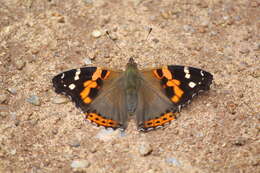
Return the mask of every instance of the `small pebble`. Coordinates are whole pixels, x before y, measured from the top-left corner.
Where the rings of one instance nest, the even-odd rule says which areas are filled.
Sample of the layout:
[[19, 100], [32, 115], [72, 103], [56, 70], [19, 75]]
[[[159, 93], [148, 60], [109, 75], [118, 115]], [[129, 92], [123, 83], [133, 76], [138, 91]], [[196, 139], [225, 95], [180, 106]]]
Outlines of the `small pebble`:
[[162, 10], [161, 15], [164, 19], [169, 19], [170, 15], [169, 16], [169, 12], [165, 11], [163, 11]]
[[93, 0], [84, 0], [85, 3], [89, 4], [93, 3]]
[[75, 139], [71, 141], [70, 140], [69, 145], [72, 147], [79, 147], [80, 145], [80, 141], [77, 139]]
[[90, 166], [90, 162], [86, 160], [76, 160], [72, 161], [72, 162], [70, 166], [73, 168], [86, 168]]
[[152, 149], [150, 144], [146, 142], [142, 142], [139, 146], [139, 150], [138, 148], [139, 152], [139, 154], [142, 156], [146, 156], [150, 154], [151, 153], [153, 149]]
[[246, 144], [246, 139], [241, 137], [237, 139], [232, 142], [234, 146], [235, 145], [238, 146], [242, 146]]
[[253, 50], [258, 51], [260, 50], [260, 43], [255, 43], [253, 47]]
[[201, 24], [201, 26], [206, 27], [208, 27], [209, 23], [210, 23], [209, 20], [204, 20]]
[[40, 104], [40, 100], [38, 96], [34, 95], [33, 95], [25, 100], [28, 100], [26, 101], [36, 106], [40, 106], [41, 102]]
[[11, 120], [15, 121], [17, 119], [17, 115], [16, 112], [11, 112], [10, 115]]
[[16, 153], [16, 149], [12, 149], [10, 152], [11, 155], [15, 155]]
[[241, 19], [241, 17], [240, 16], [236, 16], [233, 18], [237, 21], [240, 21]]
[[245, 54], [247, 54], [251, 51], [247, 48], [242, 48], [240, 51], [240, 53]]
[[194, 28], [192, 26], [188, 25], [184, 25], [183, 28], [186, 32], [191, 32], [191, 33], [195, 32]]
[[[94, 60], [96, 58], [97, 54], [98, 53], [94, 51], [90, 51], [88, 54], [88, 56], [90, 60]], [[83, 61], [84, 61], [84, 60], [83, 59]]]
[[159, 39], [155, 38], [154, 38], [151, 40], [155, 43], [158, 43], [159, 41]]
[[52, 99], [52, 101], [53, 104], [62, 104], [66, 103], [70, 101], [67, 97], [62, 96], [58, 96]]
[[179, 161], [175, 158], [171, 157], [167, 158], [166, 157], [165, 162], [170, 165], [180, 166], [181, 165]]
[[123, 133], [119, 130], [114, 130], [110, 128], [106, 129], [101, 129], [96, 136], [96, 138], [101, 139], [99, 140], [107, 141], [115, 139], [120, 137], [124, 137], [124, 135], [120, 135]]
[[15, 61], [15, 65], [18, 70], [22, 70], [25, 65], [25, 61], [23, 59], [19, 59]]
[[148, 169], [150, 170], [144, 172], [149, 173], [155, 173], [159, 171], [152, 169]]
[[58, 23], [65, 23], [65, 18], [63, 16], [58, 19]]
[[210, 34], [210, 36], [216, 36], [218, 33], [214, 31], [211, 31]]
[[0, 94], [0, 103], [4, 103], [7, 99], [7, 95], [5, 94]]
[[83, 61], [85, 65], [89, 65], [93, 63], [92, 62], [90, 58], [87, 58], [83, 59]]
[[0, 117], [4, 118], [8, 116], [10, 114], [7, 112], [1, 112], [0, 110]]
[[97, 38], [101, 36], [102, 35], [101, 31], [97, 30], [95, 30], [92, 32], [92, 36], [95, 38]]
[[32, 126], [38, 125], [37, 124], [39, 121], [38, 117], [37, 119], [34, 119], [30, 120]]
[[7, 91], [14, 95], [17, 94], [17, 90], [14, 88], [8, 88]]

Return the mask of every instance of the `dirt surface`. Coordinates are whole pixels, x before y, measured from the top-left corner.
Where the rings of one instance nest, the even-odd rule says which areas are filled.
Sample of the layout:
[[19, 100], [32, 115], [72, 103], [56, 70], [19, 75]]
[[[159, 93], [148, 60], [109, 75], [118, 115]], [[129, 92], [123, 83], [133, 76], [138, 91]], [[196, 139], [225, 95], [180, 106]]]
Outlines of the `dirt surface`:
[[[201, 172], [260, 172], [260, 142], [259, 138], [260, 102], [260, 53], [259, 28], [260, 2], [255, 0], [197, 0], [193, 1], [169, 0], [160, 1], [144, 0], [66, 0], [1, 0], [0, 5], [0, 150], [0, 172], [24, 172], [28, 173], [57, 172], [137, 173], [146, 172], [152, 173]], [[137, 132], [133, 118], [125, 132], [103, 130], [85, 122], [82, 114], [71, 102], [58, 95], [53, 91], [51, 80], [53, 76], [65, 70], [81, 67], [86, 64], [109, 67], [115, 69], [124, 69], [130, 56], [135, 56], [140, 69], [169, 64], [187, 65], [201, 68], [214, 74], [214, 82], [210, 91], [199, 96], [187, 107], [182, 110], [178, 119], [166, 128], [146, 133]], [[104, 34], [107, 29], [121, 50]], [[145, 42], [149, 27], [154, 29]]]

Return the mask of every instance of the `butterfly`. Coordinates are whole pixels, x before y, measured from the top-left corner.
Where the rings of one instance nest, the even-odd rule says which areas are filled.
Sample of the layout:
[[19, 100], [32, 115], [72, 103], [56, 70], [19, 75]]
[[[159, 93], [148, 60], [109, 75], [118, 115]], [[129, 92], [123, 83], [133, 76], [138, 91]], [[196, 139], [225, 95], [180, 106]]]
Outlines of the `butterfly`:
[[129, 58], [125, 71], [116, 71], [98, 67], [84, 67], [63, 72], [55, 76], [52, 80], [56, 93], [68, 95], [76, 106], [82, 110], [87, 120], [97, 125], [115, 129], [119, 128], [124, 130], [127, 127], [129, 116], [136, 115], [136, 122], [138, 130], [143, 131], [148, 131], [162, 127], [176, 119], [176, 115], [182, 107], [189, 103], [195, 95], [202, 91], [210, 90], [209, 89], [213, 79], [213, 75], [206, 71], [197, 68], [184, 66], [170, 65], [148, 70], [139, 70], [133, 58]]

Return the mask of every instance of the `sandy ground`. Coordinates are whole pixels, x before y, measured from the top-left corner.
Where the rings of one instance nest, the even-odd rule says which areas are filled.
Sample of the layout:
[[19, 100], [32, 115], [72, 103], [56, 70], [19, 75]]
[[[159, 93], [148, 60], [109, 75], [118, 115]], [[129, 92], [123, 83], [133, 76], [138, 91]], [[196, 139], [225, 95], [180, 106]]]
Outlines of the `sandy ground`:
[[[146, 172], [150, 173], [203, 172], [260, 172], [260, 145], [259, 141], [260, 122], [260, 63], [259, 54], [260, 50], [259, 31], [260, 2], [256, 0], [196, 0], [192, 1], [170, 0], [159, 1], [145, 0], [66, 0], [0, 0], [0, 123], [0, 173], [19, 172], [34, 173], [57, 172], [137, 173]], [[178, 119], [166, 128], [146, 133], [137, 132], [133, 118], [124, 134], [117, 131], [105, 131], [86, 122], [80, 111], [69, 101], [54, 92], [51, 83], [52, 77], [65, 70], [81, 67], [88, 64], [123, 70], [130, 56], [135, 56], [140, 69], [169, 64], [188, 65], [204, 69], [214, 74], [214, 83], [210, 91], [199, 96], [187, 107], [182, 110]], [[108, 30], [120, 49], [103, 33]], [[154, 28], [147, 41], [145, 41], [149, 27]], [[101, 36], [91, 34], [95, 30], [101, 32]]]

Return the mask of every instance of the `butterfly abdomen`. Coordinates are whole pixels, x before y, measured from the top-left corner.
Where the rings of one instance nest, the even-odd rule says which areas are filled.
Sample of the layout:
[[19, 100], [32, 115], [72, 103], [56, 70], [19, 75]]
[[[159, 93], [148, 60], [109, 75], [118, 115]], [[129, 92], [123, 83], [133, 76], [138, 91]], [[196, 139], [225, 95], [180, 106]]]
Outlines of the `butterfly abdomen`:
[[140, 77], [136, 64], [132, 63], [134, 64], [128, 64], [127, 68], [125, 72], [125, 92], [126, 96], [127, 110], [129, 113], [134, 113], [137, 107], [138, 101], [138, 90], [140, 87]]

